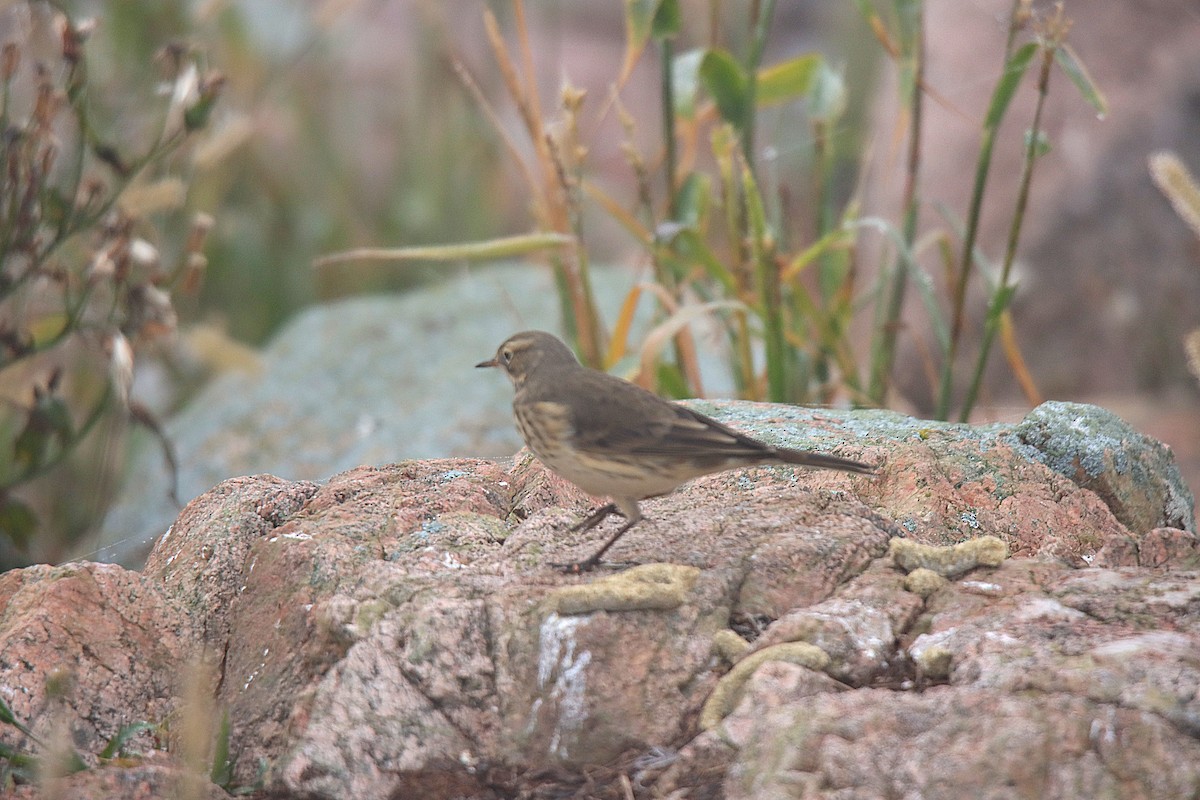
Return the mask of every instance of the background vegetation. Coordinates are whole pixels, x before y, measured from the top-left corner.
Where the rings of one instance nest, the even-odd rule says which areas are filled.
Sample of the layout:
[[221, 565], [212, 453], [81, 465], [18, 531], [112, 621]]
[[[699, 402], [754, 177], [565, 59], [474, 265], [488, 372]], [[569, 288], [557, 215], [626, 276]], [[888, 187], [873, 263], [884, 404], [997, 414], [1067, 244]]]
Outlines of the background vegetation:
[[[557, 275], [564, 326], [586, 361], [607, 368], [635, 352], [640, 382], [675, 397], [703, 393], [695, 334], [715, 325], [728, 357], [730, 382], [743, 397], [805, 402], [887, 405], [898, 336], [920, 341], [939, 417], [966, 418], [975, 402], [984, 365], [1003, 356], [1032, 403], [1038, 398], [1007, 314], [1028, 186], [1047, 144], [1037, 131], [1047, 92], [1079, 93], [1099, 109], [1104, 102], [1068, 45], [1069, 23], [1052, 5], [1011, 4], [1005, 61], [981, 65], [975, 82], [991, 101], [982, 129], [970, 207], [942, 210], [936, 225], [923, 224], [921, 127], [924, 104], [943, 102], [923, 83], [924, 5], [916, 0], [860, 0], [851, 4], [642, 0], [610, 4], [472, 3], [409, 2], [388, 4], [141, 0], [113, 3], [76, 1], [61, 7], [79, 25], [96, 20], [86, 43], [90, 108], [132, 153], [171, 101], [159, 93], [171, 80], [159, 55], [170, 44], [204, 75], [218, 69], [225, 78], [206, 125], [190, 132], [179, 154], [153, 164], [180, 189], [171, 206], [151, 213], [142, 234], [163, 256], [163, 285], [185, 334], [205, 322], [221, 341], [261, 342], [298, 307], [342, 294], [402, 288], [437, 275], [428, 258], [401, 268], [373, 260], [313, 269], [313, 258], [359, 246], [422, 246], [469, 242], [484, 251], [514, 247], [507, 234], [530, 234], [519, 247], [537, 249]], [[155, 421], [120, 409], [89, 426], [88, 407], [42, 369], [11, 383], [9, 447], [30, 427], [24, 447], [56, 462], [36, 488], [18, 472], [6, 496], [41, 509], [62, 542], [75, 538], [99, 515], [124, 455], [122, 433], [130, 420]], [[132, 393], [163, 415], [183, 402], [187, 364], [150, 336], [129, 340], [140, 373], [159, 376]], [[990, 180], [1021, 184], [1007, 248], [992, 253], [974, 246], [977, 217]], [[864, 212], [864, 173], [879, 160], [903, 162], [907, 178], [903, 209], [892, 219]], [[594, 263], [614, 261], [634, 264], [648, 280], [633, 281], [622, 308], [595, 308], [587, 279]], [[877, 74], [888, 60], [894, 65], [899, 103], [888, 141], [873, 141], [864, 132]], [[579, 76], [560, 72], [562, 31], [589, 33], [570, 47], [606, 42]], [[91, 431], [92, 450], [66, 447], [68, 427], [53, 407], [31, 426], [39, 394], [67, 398], [72, 437]], [[197, 214], [215, 220], [203, 243], [204, 280], [185, 283], [177, 270], [195, 253]], [[1022, 175], [990, 176], [990, 156], [997, 147], [1025, 149]], [[656, 328], [634, 341], [628, 324], [635, 304], [655, 306]], [[223, 345], [201, 353], [217, 367], [232, 349]], [[1016, 120], [1017, 136], [996, 142], [1003, 119]]]

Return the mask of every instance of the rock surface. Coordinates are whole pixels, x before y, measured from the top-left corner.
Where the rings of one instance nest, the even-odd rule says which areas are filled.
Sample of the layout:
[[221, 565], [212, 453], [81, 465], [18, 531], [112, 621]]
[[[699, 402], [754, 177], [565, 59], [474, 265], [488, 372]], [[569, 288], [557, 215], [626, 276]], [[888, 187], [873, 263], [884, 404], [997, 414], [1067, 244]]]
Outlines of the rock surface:
[[[157, 545], [142, 574], [95, 564], [25, 570], [0, 577], [0, 692], [36, 730], [65, 719], [90, 762], [123, 722], [181, 717], [179, 678], [197, 661], [215, 670], [212, 707], [228, 714], [234, 785], [255, 786], [269, 797], [955, 798], [1194, 797], [1200, 789], [1200, 554], [1191, 501], [1166, 450], [1097, 408], [1047, 403], [1018, 425], [973, 427], [919, 421], [884, 412], [847, 413], [739, 403], [697, 405], [766, 440], [880, 462], [877, 478], [774, 466], [708, 476], [643, 506], [647, 518], [611, 550], [611, 558], [643, 567], [571, 577], [548, 566], [588, 555], [603, 532], [581, 537], [563, 533], [591, 501], [522, 452], [512, 461], [446, 459], [353, 469], [319, 484], [261, 476], [229, 480], [193, 501]], [[942, 578], [920, 550], [899, 568], [888, 551], [892, 538], [941, 547], [993, 535], [1010, 559]], [[102, 797], [115, 771], [146, 769], [150, 756], [73, 775], [80, 797]], [[45, 677], [58, 668], [75, 677], [75, 687], [47, 711]], [[0, 743], [37, 752], [10, 727], [0, 725]], [[165, 768], [160, 787], [182, 779], [177, 768]], [[978, 563], [995, 562], [996, 547], [987, 544]], [[146, 789], [145, 797], [174, 797], [168, 790]]]

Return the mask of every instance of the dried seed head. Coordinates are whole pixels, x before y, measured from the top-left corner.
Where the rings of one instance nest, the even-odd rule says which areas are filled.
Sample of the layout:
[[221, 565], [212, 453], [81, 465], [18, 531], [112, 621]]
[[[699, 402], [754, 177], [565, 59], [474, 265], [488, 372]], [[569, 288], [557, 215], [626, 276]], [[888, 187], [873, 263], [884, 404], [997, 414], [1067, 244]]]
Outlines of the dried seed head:
[[127, 296], [127, 314], [126, 321], [122, 328], [128, 335], [136, 337], [155, 337], [171, 333], [175, 330], [177, 323], [177, 316], [169, 294], [165, 290], [147, 283], [131, 288]]
[[184, 42], [176, 40], [168, 43], [158, 50], [155, 56], [155, 60], [163, 69], [165, 74], [169, 80], [174, 80], [179, 74], [183, 66], [185, 57], [188, 51], [188, 47]]
[[196, 252], [188, 253], [183, 280], [179, 290], [190, 295], [198, 291], [207, 267], [207, 259], [203, 254]]
[[156, 267], [160, 262], [159, 252], [155, 246], [146, 240], [141, 238], [133, 238], [129, 245], [129, 255], [134, 264], [140, 267]]
[[207, 238], [215, 223], [214, 216], [204, 212], [198, 212], [193, 219], [185, 251], [191, 254], [199, 253], [202, 249]]
[[577, 114], [581, 109], [587, 93], [586, 89], [578, 88], [566, 83], [561, 90], [562, 107], [569, 113]]
[[99, 282], [108, 280], [115, 274], [116, 266], [106, 249], [103, 249], [96, 252], [89, 263], [86, 273], [89, 282], [94, 284]]

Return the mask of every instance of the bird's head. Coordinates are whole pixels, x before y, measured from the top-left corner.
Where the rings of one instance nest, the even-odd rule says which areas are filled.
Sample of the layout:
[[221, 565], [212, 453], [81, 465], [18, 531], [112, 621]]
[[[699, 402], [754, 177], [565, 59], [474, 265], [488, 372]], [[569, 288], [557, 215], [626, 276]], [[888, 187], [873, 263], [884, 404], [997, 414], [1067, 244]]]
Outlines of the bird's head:
[[578, 366], [578, 362], [574, 354], [566, 344], [550, 333], [534, 330], [515, 334], [500, 345], [492, 359], [477, 363], [476, 368], [495, 367], [502, 368], [516, 388], [520, 388], [528, 376], [535, 370], [543, 371], [556, 366]]

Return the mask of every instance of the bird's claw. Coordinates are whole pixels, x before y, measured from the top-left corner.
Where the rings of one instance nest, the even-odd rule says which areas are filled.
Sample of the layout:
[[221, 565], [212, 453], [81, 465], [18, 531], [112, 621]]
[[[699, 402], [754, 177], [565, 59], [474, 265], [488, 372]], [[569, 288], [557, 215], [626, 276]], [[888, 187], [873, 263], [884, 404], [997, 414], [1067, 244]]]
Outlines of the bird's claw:
[[576, 562], [550, 562], [550, 566], [565, 574], [578, 576], [597, 568], [615, 570], [623, 569], [636, 566], [636, 562], [624, 562], [604, 561], [598, 558], [589, 558]]
[[599, 559], [586, 559], [576, 562], [551, 562], [550, 565], [564, 574], [571, 575], [581, 575], [594, 569], [599, 563]]

